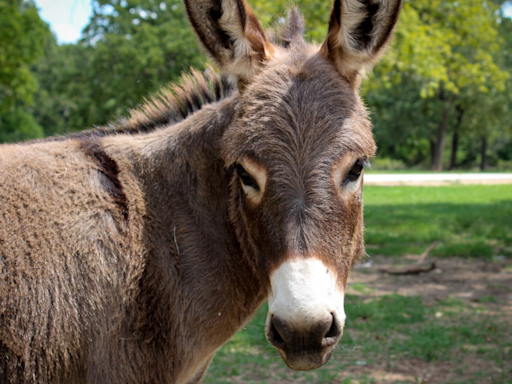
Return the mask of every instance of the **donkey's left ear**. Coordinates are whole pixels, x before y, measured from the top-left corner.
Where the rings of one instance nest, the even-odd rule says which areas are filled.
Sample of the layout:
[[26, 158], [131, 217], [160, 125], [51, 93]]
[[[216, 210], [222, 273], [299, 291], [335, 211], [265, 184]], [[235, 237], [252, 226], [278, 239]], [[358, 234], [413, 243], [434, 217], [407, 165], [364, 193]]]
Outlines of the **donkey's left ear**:
[[335, 0], [330, 20], [328, 35], [321, 49], [322, 55], [333, 62], [340, 73], [352, 83], [357, 85], [366, 72], [378, 59], [384, 50], [392, 35], [399, 16], [402, 0]]
[[244, 0], [185, 0], [186, 9], [191, 23], [200, 40], [210, 55], [219, 66], [222, 72], [228, 77], [231, 82], [240, 86], [249, 83], [255, 75], [261, 68], [262, 64], [274, 54], [274, 48], [271, 43], [267, 41], [265, 35], [254, 14]]

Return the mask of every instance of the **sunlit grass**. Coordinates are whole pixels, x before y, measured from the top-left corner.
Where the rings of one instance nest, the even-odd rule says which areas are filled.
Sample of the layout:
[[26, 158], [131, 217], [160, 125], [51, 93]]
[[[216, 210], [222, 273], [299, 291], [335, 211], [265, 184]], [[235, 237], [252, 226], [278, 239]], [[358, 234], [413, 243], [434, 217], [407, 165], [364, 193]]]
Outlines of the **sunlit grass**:
[[433, 242], [437, 240], [439, 244], [432, 253], [433, 256], [452, 256], [490, 258], [497, 255], [512, 256], [512, 185], [458, 185], [439, 187], [389, 187], [367, 186], [364, 191], [365, 209], [366, 240], [369, 254], [380, 254], [392, 256], [399, 256], [409, 254], [420, 254]]

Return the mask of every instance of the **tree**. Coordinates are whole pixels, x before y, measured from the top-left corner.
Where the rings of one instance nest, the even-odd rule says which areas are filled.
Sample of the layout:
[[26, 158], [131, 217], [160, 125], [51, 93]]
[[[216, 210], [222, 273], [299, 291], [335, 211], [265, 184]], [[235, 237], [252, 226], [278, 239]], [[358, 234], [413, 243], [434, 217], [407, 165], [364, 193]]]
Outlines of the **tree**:
[[113, 116], [125, 113], [127, 107], [134, 107], [147, 95], [158, 90], [170, 81], [178, 79], [183, 71], [188, 71], [190, 67], [204, 67], [205, 57], [200, 49], [196, 38], [188, 22], [182, 1], [174, 0], [161, 1], [153, 0], [94, 0], [94, 13], [90, 23], [84, 32], [83, 46], [91, 49], [87, 65], [87, 71], [90, 81], [88, 85], [90, 93], [94, 98], [94, 112], [98, 118], [97, 123], [103, 124]]
[[42, 43], [45, 37], [49, 35], [49, 30], [46, 24], [39, 18], [37, 10], [31, 1], [19, 0], [0, 0], [0, 142], [9, 142], [42, 137], [43, 131], [26, 108], [33, 102], [33, 94], [37, 88], [37, 82], [30, 70], [29, 64], [36, 60], [43, 54]]
[[58, 45], [54, 36], [50, 34], [43, 44], [45, 55], [31, 66], [32, 71], [38, 80], [39, 86], [34, 95], [34, 103], [29, 109], [44, 130], [45, 135], [61, 135], [71, 131], [77, 131], [100, 123], [95, 109], [102, 107], [96, 104], [90, 85], [92, 81], [89, 69], [89, 61], [94, 54], [94, 50], [81, 44]]
[[18, 101], [26, 105], [31, 103], [33, 92], [37, 89], [37, 84], [29, 69], [29, 64], [43, 55], [42, 44], [45, 37], [49, 32], [47, 25], [41, 20], [34, 5], [31, 1], [19, 0], [0, 0], [0, 113], [12, 109]]
[[326, 1], [321, 2], [308, 0], [297, 0], [292, 2], [288, 0], [255, 0], [250, 2], [251, 6], [256, 14], [259, 20], [264, 28], [272, 28], [284, 23], [287, 11], [293, 4], [298, 7], [305, 20], [305, 33], [307, 39], [320, 43], [326, 38], [328, 27], [329, 17], [331, 12], [332, 2]]
[[376, 71], [374, 92], [402, 82], [404, 78], [413, 78], [420, 84], [418, 91], [423, 99], [434, 99], [440, 108], [435, 132], [424, 132], [424, 137], [429, 137], [432, 144], [432, 170], [442, 170], [445, 139], [456, 101], [462, 91], [466, 88], [476, 89], [479, 93], [485, 93], [492, 89], [502, 90], [508, 75], [505, 71], [501, 70], [495, 61], [495, 56], [500, 50], [501, 43], [498, 33], [498, 17], [496, 13], [497, 7], [492, 1], [470, 0], [462, 2], [455, 0], [406, 0], [393, 47]]
[[32, 67], [42, 85], [35, 96], [36, 102], [32, 110], [37, 120], [44, 128], [45, 134], [61, 134], [103, 124], [137, 106], [150, 94], [156, 92], [171, 81], [176, 81], [183, 71], [188, 71], [191, 66], [204, 68], [205, 57], [189, 24], [181, 1], [173, 0], [157, 1], [145, 0], [118, 1], [114, 0], [93, 1], [94, 14], [84, 33], [82, 40], [72, 45], [57, 45], [54, 38], [48, 38], [45, 43], [45, 56]]

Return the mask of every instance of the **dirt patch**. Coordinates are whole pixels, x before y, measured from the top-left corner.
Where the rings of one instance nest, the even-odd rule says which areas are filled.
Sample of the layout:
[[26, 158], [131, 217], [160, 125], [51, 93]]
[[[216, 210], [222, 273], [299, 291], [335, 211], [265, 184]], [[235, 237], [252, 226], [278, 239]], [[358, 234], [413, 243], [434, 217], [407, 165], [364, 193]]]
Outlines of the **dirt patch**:
[[[385, 362], [380, 364], [366, 367], [349, 367], [341, 376], [345, 377], [349, 377], [365, 375], [366, 377], [370, 378], [372, 383], [377, 384], [406, 383], [449, 383], [453, 382], [462, 383], [467, 383], [476, 378], [478, 378], [477, 384], [488, 384], [495, 383], [502, 373], [502, 369], [498, 366], [490, 367], [488, 361], [482, 360], [472, 356], [467, 356], [460, 363], [456, 364], [449, 362], [438, 361], [434, 363], [429, 363], [417, 358], [411, 358], [401, 359], [399, 363], [390, 364]], [[334, 381], [331, 383], [343, 383], [343, 378], [340, 377], [339, 381]], [[486, 375], [479, 376], [481, 372], [486, 372]]]
[[[416, 262], [418, 255], [399, 259], [377, 256], [371, 258], [371, 266], [367, 262], [366, 267], [355, 269], [351, 272], [347, 287], [347, 293], [370, 299], [394, 293], [407, 296], [421, 296], [426, 305], [433, 305], [438, 301], [450, 298], [459, 299], [475, 307], [484, 308], [486, 313], [499, 315], [502, 319], [512, 316], [512, 260], [505, 260], [498, 262], [490, 262], [453, 258], [436, 260], [436, 269], [430, 272], [417, 275], [394, 276], [379, 272], [378, 268], [383, 265], [396, 265]], [[385, 357], [376, 359], [370, 364], [362, 366], [350, 366], [340, 376], [340, 380], [332, 383], [343, 383], [343, 378], [363, 375], [371, 379], [372, 383], [380, 384], [403, 383], [511, 383], [511, 369], [483, 357], [476, 345], [465, 345], [460, 347], [460, 353], [455, 353], [457, 361], [427, 361], [416, 358], [402, 358], [397, 361]], [[495, 340], [487, 339], [486, 347], [496, 350], [496, 346], [492, 344]], [[505, 349], [504, 353], [509, 357], [512, 347]]]
[[391, 258], [376, 256], [371, 258], [370, 263], [362, 264], [367, 268], [354, 268], [350, 274], [347, 287], [347, 294], [372, 297], [395, 293], [407, 296], [419, 295], [423, 297], [426, 304], [451, 297], [484, 304], [491, 310], [498, 306], [500, 311], [512, 311], [512, 260], [507, 260], [496, 262], [477, 261], [458, 258], [436, 259], [436, 267], [433, 271], [416, 275], [393, 276], [378, 271], [379, 266], [413, 263], [418, 259], [417, 255], [398, 260]]

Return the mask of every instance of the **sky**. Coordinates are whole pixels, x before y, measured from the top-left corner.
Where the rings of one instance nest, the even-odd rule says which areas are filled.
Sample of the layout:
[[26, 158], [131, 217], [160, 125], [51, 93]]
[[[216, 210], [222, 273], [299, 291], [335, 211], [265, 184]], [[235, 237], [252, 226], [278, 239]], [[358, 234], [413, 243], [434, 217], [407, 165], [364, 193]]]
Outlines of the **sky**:
[[[91, 0], [34, 0], [40, 11], [41, 18], [49, 24], [52, 30], [56, 34], [59, 44], [68, 43], [74, 43], [80, 38], [82, 29], [86, 26], [92, 13]], [[505, 8], [505, 15], [512, 18], [512, 5], [508, 4]]]
[[512, 18], [512, 4], [506, 4], [504, 8], [504, 12], [506, 17]]
[[39, 10], [40, 17], [49, 24], [51, 29], [57, 37], [58, 44], [69, 43], [74, 43], [80, 38], [82, 30], [88, 23], [92, 13], [91, 0], [35, 0], [36, 5]]

